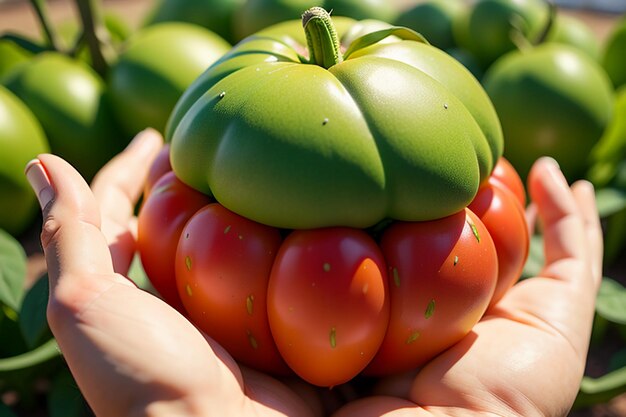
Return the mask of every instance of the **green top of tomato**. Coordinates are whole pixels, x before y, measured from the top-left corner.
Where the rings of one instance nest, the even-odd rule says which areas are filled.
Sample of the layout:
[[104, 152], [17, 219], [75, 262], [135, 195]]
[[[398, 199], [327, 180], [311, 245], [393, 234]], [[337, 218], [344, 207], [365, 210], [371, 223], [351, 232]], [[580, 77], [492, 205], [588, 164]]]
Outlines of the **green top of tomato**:
[[35, 196], [24, 175], [24, 169], [28, 161], [34, 158], [41, 153], [49, 152], [48, 142], [39, 123], [33, 114], [22, 101], [7, 89], [0, 85], [0, 135], [0, 228], [16, 235], [24, 231], [35, 216], [36, 203]]
[[[283, 228], [312, 228], [337, 225], [369, 227], [386, 218], [414, 221], [440, 218], [459, 211], [473, 199], [480, 183], [487, 178], [502, 151], [502, 138], [499, 122], [487, 95], [473, 76], [460, 64], [444, 52], [423, 42], [416, 32], [379, 23], [364, 24], [344, 19], [339, 19], [340, 35], [366, 34], [353, 40], [346, 51], [340, 45], [328, 14], [319, 7], [303, 18], [310, 57], [305, 58], [307, 47], [290, 35], [298, 22], [283, 24], [281, 32], [271, 29], [246, 38], [199, 77], [185, 93], [172, 113], [166, 133], [171, 143], [171, 160], [174, 171], [183, 182], [205, 193], [210, 193], [227, 208], [255, 221]], [[367, 33], [370, 26], [385, 28]]]

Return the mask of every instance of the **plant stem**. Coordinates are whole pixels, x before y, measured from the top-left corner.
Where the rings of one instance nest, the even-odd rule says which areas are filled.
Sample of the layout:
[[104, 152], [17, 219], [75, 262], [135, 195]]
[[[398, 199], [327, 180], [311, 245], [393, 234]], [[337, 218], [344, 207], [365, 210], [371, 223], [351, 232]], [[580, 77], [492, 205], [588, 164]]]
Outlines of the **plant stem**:
[[312, 7], [305, 12], [302, 16], [302, 24], [305, 31], [310, 58], [309, 63], [321, 66], [327, 69], [334, 65], [342, 62], [343, 58], [340, 49], [340, 45], [336, 30], [328, 12], [324, 9], [320, 7]]
[[114, 52], [109, 39], [109, 34], [103, 22], [99, 0], [74, 0], [79, 12], [82, 24], [84, 41], [85, 39], [91, 56], [92, 66], [101, 76], [104, 76], [108, 70], [110, 60], [114, 57]]
[[56, 34], [50, 21], [48, 11], [45, 0], [30, 0], [30, 3], [34, 10], [36, 14], [40, 24], [42, 30], [46, 39], [46, 43], [49, 48], [58, 51], [59, 47], [57, 39]]

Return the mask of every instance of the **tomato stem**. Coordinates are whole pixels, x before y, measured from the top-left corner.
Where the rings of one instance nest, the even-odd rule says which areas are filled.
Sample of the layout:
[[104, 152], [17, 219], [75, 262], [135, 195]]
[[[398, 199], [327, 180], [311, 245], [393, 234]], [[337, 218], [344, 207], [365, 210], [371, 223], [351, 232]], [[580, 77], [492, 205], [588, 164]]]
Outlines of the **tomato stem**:
[[46, 4], [44, 0], [30, 0], [30, 3], [34, 10], [38, 18], [41, 28], [46, 39], [46, 43], [49, 48], [58, 51], [59, 47], [56, 34], [50, 21], [48, 11]]
[[302, 17], [302, 24], [305, 32], [309, 54], [309, 63], [321, 66], [327, 69], [334, 65], [342, 62], [343, 58], [340, 49], [340, 45], [337, 33], [329, 13], [324, 9], [320, 7], [313, 7], [305, 11]]

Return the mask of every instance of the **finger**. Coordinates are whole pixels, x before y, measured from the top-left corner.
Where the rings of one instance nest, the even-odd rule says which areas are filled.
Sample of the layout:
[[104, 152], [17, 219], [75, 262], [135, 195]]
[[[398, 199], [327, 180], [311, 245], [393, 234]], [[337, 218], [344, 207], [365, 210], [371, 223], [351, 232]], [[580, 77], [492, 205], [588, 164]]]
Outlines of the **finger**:
[[[124, 226], [133, 214], [135, 206], [143, 189], [150, 166], [163, 145], [163, 140], [160, 134], [154, 129], [146, 129], [138, 134], [123, 152], [119, 154], [106, 164], [99, 172], [92, 183], [93, 194], [100, 207], [102, 218]], [[116, 236], [108, 236], [106, 228], [104, 232], [108, 239]]]
[[53, 155], [43, 154], [28, 164], [25, 173], [39, 200], [43, 213], [43, 223], [41, 240], [47, 263], [51, 287], [54, 288], [62, 278], [81, 275], [86, 273], [105, 274], [113, 272], [111, 259], [106, 240], [100, 230], [100, 216], [96, 202], [87, 184], [77, 171], [62, 159]]
[[585, 236], [582, 219], [582, 215], [572, 191], [568, 185], [556, 162], [551, 158], [546, 157], [538, 160], [531, 170], [529, 177], [529, 188], [532, 199], [537, 206], [538, 216], [541, 222], [543, 230], [545, 258], [546, 266], [554, 264], [563, 259], [585, 259]]
[[583, 218], [587, 245], [588, 250], [586, 251], [588, 255], [594, 281], [597, 289], [602, 278], [603, 260], [603, 238], [599, 215], [596, 204], [594, 188], [590, 182], [586, 181], [578, 181], [572, 185], [573, 194]]

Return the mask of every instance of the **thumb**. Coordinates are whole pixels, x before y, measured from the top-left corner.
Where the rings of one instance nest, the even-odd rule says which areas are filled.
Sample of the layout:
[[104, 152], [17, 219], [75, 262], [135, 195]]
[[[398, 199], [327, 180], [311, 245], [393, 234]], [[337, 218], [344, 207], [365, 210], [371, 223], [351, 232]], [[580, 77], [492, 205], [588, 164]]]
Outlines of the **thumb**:
[[[64, 280], [76, 280], [86, 276], [103, 275], [113, 275], [113, 269], [111, 257], [106, 240], [100, 229], [100, 213], [94, 197], [88, 185], [75, 169], [59, 157], [48, 154], [42, 154], [26, 166], [25, 173], [42, 207], [43, 221], [41, 241], [47, 262], [51, 291]], [[73, 283], [68, 282], [72, 288]]]

